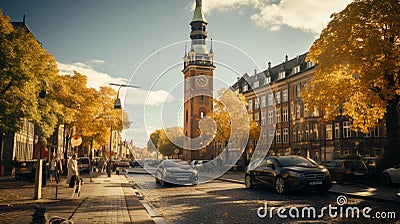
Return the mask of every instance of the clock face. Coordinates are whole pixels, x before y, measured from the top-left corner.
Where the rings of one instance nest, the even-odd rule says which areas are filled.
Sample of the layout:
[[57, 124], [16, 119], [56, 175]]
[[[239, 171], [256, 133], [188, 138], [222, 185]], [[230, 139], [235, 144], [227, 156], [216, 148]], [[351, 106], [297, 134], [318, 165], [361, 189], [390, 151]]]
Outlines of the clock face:
[[208, 83], [208, 78], [204, 75], [200, 75], [196, 77], [196, 82], [198, 86], [202, 87], [206, 87]]

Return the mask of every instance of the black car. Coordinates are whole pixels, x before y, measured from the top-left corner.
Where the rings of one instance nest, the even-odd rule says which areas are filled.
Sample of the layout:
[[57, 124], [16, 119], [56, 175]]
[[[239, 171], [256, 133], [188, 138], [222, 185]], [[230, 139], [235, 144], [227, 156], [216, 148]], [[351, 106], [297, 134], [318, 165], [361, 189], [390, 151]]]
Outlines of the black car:
[[35, 178], [36, 162], [38, 162], [33, 160], [31, 161], [23, 161], [18, 163], [20, 164], [16, 167], [15, 174], [15, 179], [19, 180], [20, 179], [33, 179]]
[[332, 185], [329, 172], [328, 170], [312, 161], [299, 156], [271, 156], [251, 164], [248, 166], [245, 176], [245, 182], [246, 188], [252, 188], [256, 185], [263, 185], [273, 187], [277, 193], [282, 194], [290, 190], [316, 190], [321, 193], [325, 193], [330, 189]]
[[189, 163], [183, 161], [179, 161], [163, 160], [159, 165], [156, 172], [156, 182], [159, 182], [163, 186], [168, 183], [176, 184], [181, 185], [196, 185], [198, 182], [198, 171], [193, 168]]
[[324, 163], [323, 164], [329, 171], [331, 174], [332, 180], [338, 182], [336, 183], [341, 184], [345, 182], [365, 182], [367, 178], [368, 173], [368, 169], [364, 162], [360, 160], [355, 160], [340, 159], [336, 160], [331, 160]]

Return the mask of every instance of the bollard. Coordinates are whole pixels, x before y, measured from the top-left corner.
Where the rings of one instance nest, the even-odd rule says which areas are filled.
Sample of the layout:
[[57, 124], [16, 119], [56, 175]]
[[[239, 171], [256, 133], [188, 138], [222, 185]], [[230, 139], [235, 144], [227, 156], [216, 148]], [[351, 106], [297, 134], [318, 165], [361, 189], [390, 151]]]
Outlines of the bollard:
[[57, 199], [58, 198], [58, 194], [59, 184], [57, 182], [56, 187], [56, 194], [55, 198]]
[[31, 224], [44, 224], [48, 223], [47, 214], [47, 208], [39, 206], [37, 206], [36, 205], [34, 214], [32, 216], [32, 220]]

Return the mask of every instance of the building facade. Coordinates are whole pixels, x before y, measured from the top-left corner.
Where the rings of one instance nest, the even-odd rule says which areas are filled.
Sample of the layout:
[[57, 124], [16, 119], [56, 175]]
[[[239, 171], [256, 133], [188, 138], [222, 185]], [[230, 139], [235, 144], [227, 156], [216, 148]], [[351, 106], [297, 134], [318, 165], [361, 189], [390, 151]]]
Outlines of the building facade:
[[[250, 119], [255, 120], [261, 127], [260, 139], [261, 147], [270, 147], [269, 155], [298, 155], [311, 158], [317, 161], [324, 161], [342, 157], [351, 154], [358, 154], [362, 156], [378, 156], [382, 154], [386, 135], [386, 129], [383, 121], [373, 130], [367, 134], [351, 129], [351, 120], [343, 116], [337, 117], [333, 120], [326, 120], [323, 112], [306, 106], [301, 98], [301, 93], [313, 79], [317, 66], [313, 63], [306, 60], [306, 53], [289, 60], [286, 55], [284, 62], [273, 67], [269, 64], [266, 70], [251, 76], [246, 74], [234, 84], [233, 88], [244, 95], [248, 103], [248, 110]], [[251, 155], [251, 149], [255, 143], [250, 143], [246, 153]], [[247, 158], [252, 157], [248, 154]]]
[[213, 60], [213, 56], [212, 43], [209, 52], [206, 45], [206, 39], [208, 34], [206, 30], [207, 22], [205, 19], [202, 8], [202, 0], [196, 0], [196, 6], [192, 20], [190, 24], [191, 28], [190, 36], [191, 40], [191, 45], [189, 53], [185, 49], [184, 62], [184, 67], [182, 71], [184, 75], [184, 131], [186, 138], [184, 142], [184, 150], [182, 155], [183, 159], [188, 160], [198, 159], [207, 157], [213, 149], [210, 145], [205, 145], [200, 136], [200, 130], [199, 126], [200, 120], [213, 110], [213, 73], [215, 68]]

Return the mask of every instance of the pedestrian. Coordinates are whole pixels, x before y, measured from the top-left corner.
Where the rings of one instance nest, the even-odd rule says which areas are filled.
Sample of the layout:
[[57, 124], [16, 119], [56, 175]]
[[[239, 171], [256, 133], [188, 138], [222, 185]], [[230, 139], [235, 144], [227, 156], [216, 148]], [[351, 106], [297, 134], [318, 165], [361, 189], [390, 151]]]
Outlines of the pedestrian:
[[[71, 159], [69, 159], [68, 163], [67, 167], [68, 166], [67, 183], [68, 185], [69, 183], [71, 188], [71, 180], [74, 181], [75, 181], [76, 177], [77, 179], [79, 175], [77, 159], [77, 156], [74, 154]], [[72, 184], [72, 188], [73, 186], [75, 184]], [[75, 176], [74, 178], [72, 177]]]
[[62, 162], [58, 156], [56, 156], [55, 161], [55, 171], [56, 175], [55, 178], [57, 185], [60, 181], [60, 177], [63, 173]]
[[98, 162], [98, 172], [101, 173], [103, 172], [103, 167], [104, 163], [102, 157]]
[[51, 157], [49, 164], [50, 176], [50, 182], [51, 182], [56, 179], [56, 162], [54, 157], [52, 155], [52, 159]]
[[15, 177], [15, 173], [16, 169], [19, 165], [19, 163], [17, 159], [17, 157], [14, 157], [13, 161], [12, 159], [12, 176]]

